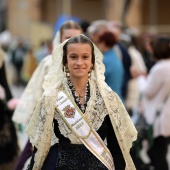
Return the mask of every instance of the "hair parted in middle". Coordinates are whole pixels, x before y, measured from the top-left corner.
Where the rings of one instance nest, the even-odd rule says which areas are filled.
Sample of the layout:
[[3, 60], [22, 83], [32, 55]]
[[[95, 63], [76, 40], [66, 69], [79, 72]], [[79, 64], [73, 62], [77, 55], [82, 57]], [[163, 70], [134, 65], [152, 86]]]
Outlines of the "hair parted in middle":
[[85, 36], [81, 34], [81, 35], [74, 36], [69, 39], [65, 44], [63, 47], [63, 66], [65, 66], [67, 62], [67, 49], [68, 45], [74, 43], [89, 44], [92, 50], [92, 63], [94, 67], [95, 61], [94, 48], [93, 44], [90, 39]]

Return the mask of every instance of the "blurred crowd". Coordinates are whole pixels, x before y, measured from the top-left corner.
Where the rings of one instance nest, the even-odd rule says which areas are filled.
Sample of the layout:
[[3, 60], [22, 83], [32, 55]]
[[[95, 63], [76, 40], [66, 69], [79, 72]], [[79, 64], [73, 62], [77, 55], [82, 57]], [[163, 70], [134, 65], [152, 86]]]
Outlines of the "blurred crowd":
[[[118, 94], [125, 106], [130, 116], [138, 131], [138, 138], [132, 147], [131, 154], [137, 170], [148, 170], [152, 169], [159, 170], [168, 170], [167, 156], [170, 132], [168, 120], [170, 117], [170, 112], [168, 106], [170, 102], [170, 37], [167, 35], [160, 35], [149, 32], [141, 32], [136, 28], [124, 28], [120, 22], [116, 21], [97, 20], [92, 22], [83, 21], [78, 23], [82, 29], [83, 33], [96, 45], [103, 54], [103, 61], [105, 65], [105, 80], [112, 90]], [[10, 42], [6, 43], [1, 42], [0, 47], [0, 122], [0, 170], [11, 169], [17, 170], [17, 162], [22, 153], [21, 149], [18, 145], [18, 141], [16, 131], [17, 130], [21, 129], [17, 127], [25, 127], [28, 125], [13, 121], [12, 117], [16, 115], [15, 110], [21, 99], [17, 98], [11, 94], [10, 87], [13, 86], [26, 88], [29, 81], [33, 74], [45, 57], [50, 56], [56, 45], [56, 38], [58, 34], [58, 32], [52, 40], [45, 40], [41, 42], [38, 48], [33, 47], [29, 41], [19, 37], [12, 38]], [[144, 157], [142, 153], [141, 153], [144, 141], [147, 143], [147, 149]], [[8, 151], [10, 147], [12, 151]]]

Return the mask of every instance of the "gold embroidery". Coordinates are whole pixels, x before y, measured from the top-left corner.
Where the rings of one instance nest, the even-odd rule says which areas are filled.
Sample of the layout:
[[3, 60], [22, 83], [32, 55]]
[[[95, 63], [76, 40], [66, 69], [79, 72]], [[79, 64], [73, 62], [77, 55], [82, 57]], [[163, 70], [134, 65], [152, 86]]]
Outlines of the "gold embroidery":
[[[64, 111], [64, 116], [67, 118], [74, 118], [75, 114], [75, 108], [74, 108], [69, 105], [68, 105], [61, 111]], [[66, 99], [59, 104], [63, 103], [62, 104], [69, 99]]]

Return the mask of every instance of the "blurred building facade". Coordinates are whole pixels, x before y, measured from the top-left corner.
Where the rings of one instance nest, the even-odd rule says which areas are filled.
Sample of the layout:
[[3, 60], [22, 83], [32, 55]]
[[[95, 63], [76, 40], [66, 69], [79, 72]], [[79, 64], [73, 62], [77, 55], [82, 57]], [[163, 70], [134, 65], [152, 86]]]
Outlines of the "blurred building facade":
[[170, 34], [170, 22], [169, 18], [170, 12], [169, 8], [170, 4], [170, 0], [13, 0], [11, 1], [7, 0], [7, 27], [10, 32], [15, 36], [21, 36], [27, 38], [29, 37], [30, 41], [36, 46], [42, 40], [52, 38], [53, 34], [53, 28], [54, 24], [58, 18], [61, 14], [65, 14], [71, 16], [75, 16], [83, 20], [92, 21], [100, 19], [113, 20], [121, 21], [125, 26], [138, 28], [141, 31], [151, 31], [155, 33], [163, 33]]

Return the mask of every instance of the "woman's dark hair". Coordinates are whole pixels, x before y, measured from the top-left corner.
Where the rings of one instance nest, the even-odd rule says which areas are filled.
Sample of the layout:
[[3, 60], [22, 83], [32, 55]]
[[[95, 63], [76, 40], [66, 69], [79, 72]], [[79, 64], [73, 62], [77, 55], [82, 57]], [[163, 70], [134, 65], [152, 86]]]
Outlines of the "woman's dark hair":
[[170, 58], [170, 37], [163, 35], [158, 35], [154, 37], [151, 42], [151, 46], [153, 51], [153, 57], [157, 60]]
[[85, 36], [81, 34], [81, 35], [74, 36], [69, 39], [65, 44], [63, 47], [63, 65], [65, 66], [67, 62], [67, 48], [69, 44], [76, 43], [89, 44], [92, 50], [92, 62], [94, 67], [95, 61], [94, 48], [93, 44], [90, 40], [90, 39]]
[[117, 42], [116, 37], [112, 32], [108, 31], [105, 32], [99, 37], [98, 42], [100, 43], [101, 42], [105, 43], [106, 46], [110, 48], [114, 46]]
[[71, 20], [67, 20], [69, 21], [64, 22], [60, 28], [60, 41], [63, 34], [63, 30], [70, 29], [75, 29], [83, 31], [82, 30], [82, 29], [79, 24]]

